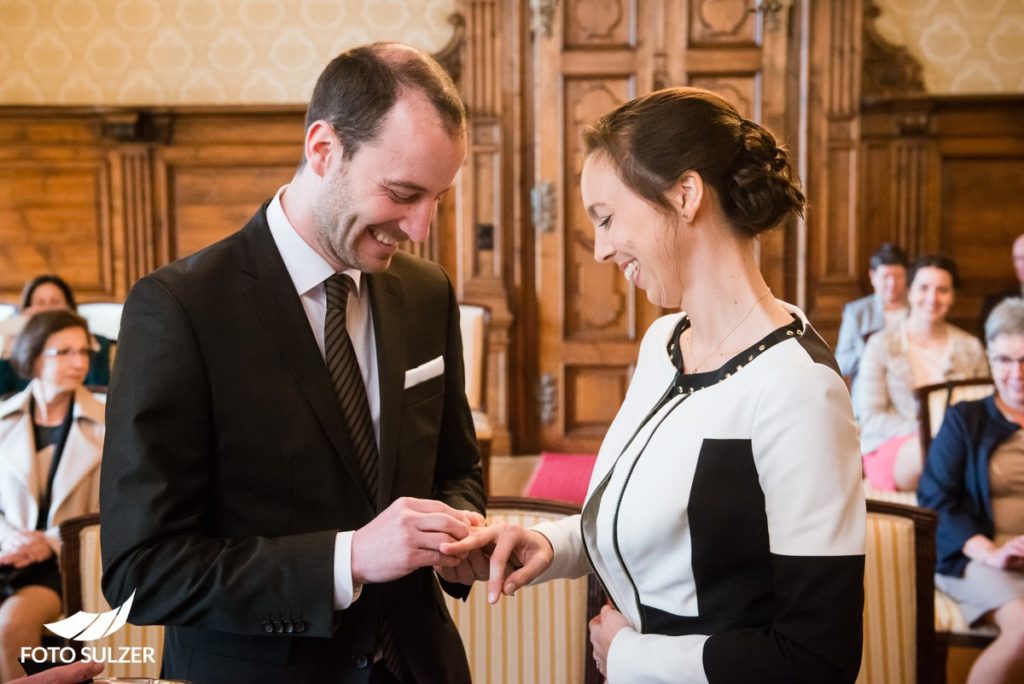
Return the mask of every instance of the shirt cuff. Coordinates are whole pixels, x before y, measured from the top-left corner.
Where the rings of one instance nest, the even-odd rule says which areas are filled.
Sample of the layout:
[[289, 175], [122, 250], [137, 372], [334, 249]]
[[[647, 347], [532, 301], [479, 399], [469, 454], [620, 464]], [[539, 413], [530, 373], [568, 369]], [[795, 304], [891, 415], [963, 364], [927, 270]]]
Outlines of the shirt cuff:
[[351, 554], [353, 531], [340, 532], [336, 535], [334, 555], [334, 597], [333, 606], [335, 610], [344, 610], [348, 608], [358, 599], [362, 589], [361, 585], [355, 585], [352, 575], [351, 560]]

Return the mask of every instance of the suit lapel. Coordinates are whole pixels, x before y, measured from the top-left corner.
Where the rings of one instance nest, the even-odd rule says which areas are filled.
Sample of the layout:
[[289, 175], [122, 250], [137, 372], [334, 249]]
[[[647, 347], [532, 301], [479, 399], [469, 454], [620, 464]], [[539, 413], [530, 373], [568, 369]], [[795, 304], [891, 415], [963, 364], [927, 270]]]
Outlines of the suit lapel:
[[401, 279], [387, 272], [365, 276], [369, 285], [369, 292], [374, 331], [379, 380], [380, 408], [380, 431], [378, 505], [382, 509], [391, 501], [398, 465], [398, 445], [401, 426], [401, 408], [404, 383], [406, 331], [403, 320], [403, 296]]
[[85, 388], [79, 388], [76, 392], [73, 422], [53, 482], [50, 507], [50, 519], [83, 479], [100, 464], [101, 444], [91, 441], [80, 426], [80, 421], [86, 421], [96, 424], [103, 424], [103, 407]]
[[[264, 205], [244, 230], [246, 253], [243, 258], [243, 271], [253, 278], [251, 285], [247, 290], [249, 301], [307, 399], [338, 455], [354, 481], [362, 483], [363, 479], [353, 455], [353, 449], [336, 396], [304, 310], [267, 224]], [[365, 502], [372, 509], [372, 504], [367, 493]]]

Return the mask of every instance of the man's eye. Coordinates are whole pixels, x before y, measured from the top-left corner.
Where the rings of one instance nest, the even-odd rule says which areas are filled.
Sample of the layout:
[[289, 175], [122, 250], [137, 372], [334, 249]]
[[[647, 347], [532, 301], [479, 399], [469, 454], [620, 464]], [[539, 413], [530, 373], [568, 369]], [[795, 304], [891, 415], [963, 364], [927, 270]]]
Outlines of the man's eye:
[[394, 191], [395, 190], [389, 190], [390, 194], [395, 201], [403, 203], [409, 203], [415, 200], [416, 195], [404, 195]]

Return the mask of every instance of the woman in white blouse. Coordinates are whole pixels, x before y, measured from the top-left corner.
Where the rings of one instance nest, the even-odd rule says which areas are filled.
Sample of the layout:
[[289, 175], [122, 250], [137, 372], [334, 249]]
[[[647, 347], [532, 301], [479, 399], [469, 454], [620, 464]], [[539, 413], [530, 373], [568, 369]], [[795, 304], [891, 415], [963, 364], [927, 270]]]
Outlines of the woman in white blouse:
[[[754, 257], [757, 236], [802, 210], [804, 199], [784, 151], [769, 131], [743, 117], [719, 95], [693, 88], [670, 88], [634, 100], [600, 118], [584, 135], [587, 151], [581, 179], [583, 202], [595, 229], [594, 259], [619, 267], [627, 287], [639, 287], [654, 304], [683, 311], [658, 318], [646, 332], [627, 394], [601, 446], [581, 515], [525, 531], [514, 527], [474, 529], [468, 539], [441, 547], [442, 552], [458, 553], [493, 543], [488, 592], [492, 602], [529, 582], [596, 572], [611, 601], [589, 625], [597, 668], [613, 683], [854, 682], [861, 658], [865, 516], [856, 432], [850, 400], [833, 355], [798, 308], [773, 298]], [[522, 566], [505, 577], [506, 559]]]
[[923, 255], [914, 261], [909, 272], [908, 309], [907, 317], [872, 336], [867, 343], [854, 389], [853, 399], [861, 427], [861, 450], [863, 454], [865, 474], [871, 484], [879, 489], [911, 491], [916, 489], [923, 463], [918, 434], [917, 405], [914, 395], [915, 388], [951, 380], [989, 376], [989, 371], [983, 347], [977, 338], [947, 321], [946, 317], [953, 303], [958, 279], [956, 265], [951, 259], [934, 255]]

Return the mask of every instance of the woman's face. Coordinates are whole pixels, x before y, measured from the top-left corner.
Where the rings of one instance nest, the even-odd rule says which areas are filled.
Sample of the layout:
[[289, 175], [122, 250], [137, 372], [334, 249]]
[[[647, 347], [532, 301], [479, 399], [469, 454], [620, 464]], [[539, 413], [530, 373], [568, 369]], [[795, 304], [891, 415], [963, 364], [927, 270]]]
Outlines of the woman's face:
[[954, 292], [951, 274], [946, 270], [936, 267], [927, 266], [918, 269], [909, 289], [908, 297], [912, 316], [920, 320], [932, 323], [944, 321], [948, 312], [954, 301]]
[[42, 283], [35, 288], [30, 297], [29, 306], [34, 310], [41, 311], [68, 308], [68, 302], [60, 288], [52, 283]]
[[988, 352], [992, 374], [997, 393], [1000, 399], [1011, 408], [1018, 411], [1024, 411], [1024, 356], [1024, 335], [999, 334], [989, 343]]
[[88, 372], [91, 357], [90, 342], [85, 331], [78, 327], [70, 327], [51, 334], [47, 339], [40, 356], [36, 359], [34, 367], [34, 377], [40, 380], [53, 393], [72, 390], [82, 385]]
[[675, 244], [676, 232], [669, 224], [665, 216], [632, 191], [620, 180], [613, 166], [603, 154], [591, 154], [585, 162], [581, 177], [581, 188], [584, 205], [595, 227], [594, 256], [597, 262], [615, 262], [626, 280], [645, 291], [649, 300], [656, 305], [670, 308], [680, 306], [682, 289], [679, 265], [670, 246]]

